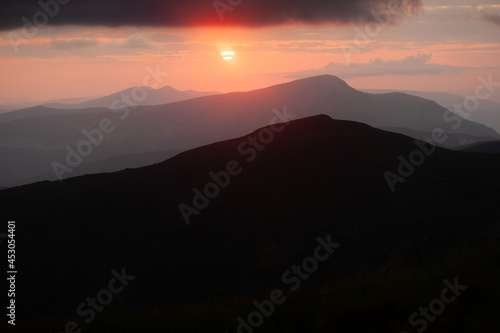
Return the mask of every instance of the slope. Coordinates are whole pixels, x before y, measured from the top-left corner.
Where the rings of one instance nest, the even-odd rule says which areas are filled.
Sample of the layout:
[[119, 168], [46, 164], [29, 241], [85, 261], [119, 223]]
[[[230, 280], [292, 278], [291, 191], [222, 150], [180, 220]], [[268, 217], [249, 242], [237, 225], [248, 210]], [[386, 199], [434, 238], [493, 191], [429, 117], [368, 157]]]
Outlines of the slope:
[[[0, 219], [17, 221], [16, 234], [18, 246], [17, 259], [23, 266], [23, 274], [17, 278], [21, 287], [18, 293], [20, 330], [42, 324], [44, 329], [55, 330], [74, 318], [76, 306], [90, 295], [94, 295], [110, 277], [110, 270], [125, 267], [127, 273], [136, 276], [109, 311], [99, 315], [114, 324], [106, 329], [117, 333], [126, 329], [118, 323], [150, 310], [149, 320], [161, 323], [161, 328], [185, 332], [202, 329], [215, 332], [233, 326], [235, 316], [211, 315], [209, 308], [230, 304], [225, 311], [237, 305], [247, 313], [244, 305], [276, 288], [284, 271], [313, 252], [317, 237], [331, 237], [334, 242], [342, 244], [331, 260], [325, 262], [306, 288], [306, 295], [317, 295], [331, 286], [356, 277], [419, 267], [440, 257], [442, 253], [498, 234], [500, 180], [495, 176], [500, 165], [500, 155], [462, 153], [439, 149], [394, 194], [390, 191], [383, 176], [385, 171], [397, 169], [398, 156], [415, 150], [414, 140], [400, 135], [381, 131], [359, 123], [334, 120], [326, 116], [315, 116], [272, 128], [261, 129], [243, 137], [213, 144], [188, 151], [157, 165], [114, 173], [77, 177], [58, 182], [43, 182], [0, 191]], [[328, 332], [335, 318], [346, 318], [351, 328], [337, 331], [347, 332], [357, 325], [365, 325], [359, 331], [373, 331], [371, 321], [351, 321], [341, 313], [370, 313], [372, 308], [343, 309], [330, 314], [322, 301], [315, 304], [307, 300], [311, 318], [324, 313], [322, 328], [302, 327], [305, 331]], [[386, 299], [382, 298], [383, 311], [376, 320], [379, 329], [404, 328], [404, 319], [420, 300], [403, 300], [403, 314]], [[310, 322], [308, 309], [300, 306], [303, 316], [292, 319], [282, 329], [291, 329], [297, 321], [302, 325]], [[198, 200], [198, 212], [190, 216], [188, 226], [178, 207], [183, 203], [195, 208]], [[498, 271], [490, 271], [487, 277], [481, 276], [470, 281], [480, 286], [498, 278]], [[472, 300], [465, 303], [465, 308], [480, 304], [481, 290], [471, 290]], [[166, 321], [161, 319], [164, 307], [183, 314]], [[349, 299], [366, 296], [362, 285], [356, 285]], [[208, 205], [196, 198], [196, 189], [208, 193]], [[140, 332], [155, 332], [159, 327], [141, 326]], [[172, 326], [185, 315], [187, 326]], [[220, 184], [217, 190], [205, 188], [211, 182]], [[425, 292], [426, 297], [436, 292], [431, 285]], [[44, 299], [43, 307], [28, 299]], [[203, 324], [205, 320], [215, 326], [209, 329]], [[233, 173], [232, 177], [222, 176], [221, 172]], [[499, 296], [490, 288], [490, 295]]]
[[[1, 173], [7, 182], [1, 185], [8, 186], [23, 184], [29, 179], [40, 174], [53, 173], [51, 180], [58, 179], [48, 160], [68, 165], [65, 161], [71, 149], [76, 150], [78, 145], [88, 140], [82, 131], [95, 131], [103, 120], [109, 119], [113, 131], [105, 134], [98, 146], [92, 148], [92, 153], [82, 158], [87, 163], [114, 156], [191, 149], [198, 146], [239, 136], [275, 121], [286, 121], [324, 113], [336, 119], [357, 121], [376, 127], [382, 127], [408, 134], [419, 132], [429, 137], [435, 129], [441, 129], [446, 133], [453, 134], [454, 142], [474, 142], [475, 138], [499, 139], [500, 135], [488, 127], [471, 122], [454, 115], [443, 118], [447, 110], [428, 100], [404, 94], [370, 95], [354, 90], [343, 81], [333, 76], [319, 76], [248, 92], [209, 96], [157, 106], [141, 106], [111, 110], [103, 110], [86, 109], [81, 113], [74, 114], [66, 113], [34, 118], [20, 119], [0, 124], [0, 147], [11, 148], [28, 148], [11, 157], [4, 158], [11, 162], [3, 168], [7, 170], [17, 169], [19, 173]], [[31, 159], [38, 162], [32, 150], [48, 155], [36, 171], [20, 169], [22, 161]], [[72, 170], [59, 175], [64, 178], [72, 177]]]

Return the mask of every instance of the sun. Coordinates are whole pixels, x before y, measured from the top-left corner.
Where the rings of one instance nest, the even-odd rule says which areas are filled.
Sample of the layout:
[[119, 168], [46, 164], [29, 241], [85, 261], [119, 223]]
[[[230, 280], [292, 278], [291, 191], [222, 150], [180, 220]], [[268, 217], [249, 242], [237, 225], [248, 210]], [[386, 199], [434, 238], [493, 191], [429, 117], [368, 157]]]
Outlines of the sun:
[[221, 56], [222, 56], [224, 60], [230, 60], [234, 57], [235, 53], [234, 51], [223, 51], [221, 52]]

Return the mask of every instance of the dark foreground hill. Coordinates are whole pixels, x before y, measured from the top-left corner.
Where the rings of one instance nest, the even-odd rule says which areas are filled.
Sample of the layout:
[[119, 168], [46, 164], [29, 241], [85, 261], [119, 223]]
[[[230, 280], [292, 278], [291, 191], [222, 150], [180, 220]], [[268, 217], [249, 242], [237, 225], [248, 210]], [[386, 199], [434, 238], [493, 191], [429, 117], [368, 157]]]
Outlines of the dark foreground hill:
[[[408, 157], [418, 148], [413, 139], [397, 134], [381, 131], [360, 123], [334, 120], [326, 116], [317, 116], [258, 130], [243, 137], [191, 150], [156, 165], [113, 173], [77, 177], [58, 182], [43, 182], [0, 191], [0, 216], [2, 221], [15, 220], [18, 270], [17, 332], [63, 332], [67, 328], [89, 332], [383, 332], [417, 331], [425, 322], [411, 326], [407, 317], [440, 296], [446, 280], [468, 286], [440, 315], [427, 322], [428, 332], [491, 332], [498, 327], [499, 296], [498, 277], [500, 202], [499, 155], [455, 152], [439, 148], [392, 193], [384, 177], [386, 171], [397, 173], [399, 156]], [[268, 306], [258, 311], [269, 314], [248, 318], [258, 307], [255, 301]], [[239, 326], [238, 316], [255, 324], [256, 328]], [[122, 288], [114, 277], [117, 273], [127, 275]], [[92, 298], [100, 299], [107, 305], [91, 308]], [[272, 312], [265, 301], [271, 297], [278, 300]], [[185, 212], [195, 212], [186, 219], [178, 208], [181, 204]], [[106, 290], [116, 290], [109, 300]], [[320, 245], [331, 242], [338, 244], [331, 247]], [[300, 273], [292, 265], [303, 265]], [[306, 259], [315, 256], [325, 261]]]
[[462, 147], [460, 147], [460, 150], [464, 151], [473, 152], [490, 153], [494, 153], [496, 154], [500, 153], [500, 141], [489, 141], [491, 142], [487, 142], [472, 144]]

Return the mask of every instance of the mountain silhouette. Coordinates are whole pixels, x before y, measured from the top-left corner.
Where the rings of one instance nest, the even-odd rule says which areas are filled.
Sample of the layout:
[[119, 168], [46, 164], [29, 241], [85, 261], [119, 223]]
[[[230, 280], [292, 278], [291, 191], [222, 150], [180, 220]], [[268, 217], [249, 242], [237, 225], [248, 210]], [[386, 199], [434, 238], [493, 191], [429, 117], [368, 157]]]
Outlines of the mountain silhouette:
[[[52, 174], [51, 180], [58, 179], [51, 163], [64, 164], [70, 149], [76, 150], [78, 143], [88, 140], [81, 131], [94, 131], [104, 118], [113, 123], [114, 131], [104, 136], [102, 142], [84, 159], [84, 163], [93, 163], [115, 156], [135, 154], [145, 154], [164, 151], [181, 151], [243, 135], [257, 128], [268, 125], [273, 119], [278, 120], [277, 113], [294, 118], [302, 118], [324, 113], [336, 119], [356, 121], [407, 135], [422, 134], [418, 139], [429, 139], [433, 130], [440, 129], [454, 139], [440, 145], [477, 142], [483, 138], [488, 141], [500, 139], [500, 135], [491, 128], [462, 119], [431, 101], [405, 94], [366, 94], [353, 89], [337, 77], [325, 75], [295, 81], [249, 92], [242, 92], [208, 96], [163, 105], [134, 107], [111, 110], [94, 108], [75, 110], [33, 109], [19, 111], [23, 118], [2, 122], [2, 117], [10, 114], [0, 115], [0, 139], [3, 143], [1, 153], [5, 162], [0, 167], [0, 185], [11, 186], [25, 184], [34, 179], [45, 180], [44, 175]], [[71, 170], [60, 177], [67, 178], [73, 175]], [[43, 113], [47, 115], [41, 117], [33, 115]]]
[[469, 152], [488, 153], [496, 153], [496, 154], [500, 153], [500, 141], [490, 141], [488, 142], [476, 143], [460, 147], [460, 150]]
[[[300, 290], [286, 293], [287, 303], [268, 319], [262, 331], [289, 330], [299, 326], [304, 331], [331, 332], [334, 327], [340, 332], [369, 332], [407, 329], [408, 315], [438, 295], [443, 279], [457, 276], [471, 287], [444, 319], [434, 323], [434, 329], [450, 329], [447, 318], [460, 321], [462, 310], [479, 316], [483, 311], [498, 311], [497, 293], [488, 289], [499, 276], [498, 270], [489, 265], [488, 249], [475, 256], [480, 246], [498, 238], [500, 210], [499, 180], [500, 155], [465, 153], [438, 148], [392, 193], [383, 174], [389, 171], [397, 173], [400, 155], [407, 156], [420, 147], [414, 139], [355, 122], [334, 120], [324, 114], [259, 129], [243, 136], [190, 150], [155, 165], [106, 174], [89, 175], [52, 182], [46, 181], [0, 191], [0, 216], [2, 220], [16, 220], [17, 257], [23, 273], [18, 276], [19, 331], [62, 330], [69, 319], [87, 330], [120, 332], [139, 325], [142, 332], [154, 332], [160, 329], [181, 332], [204, 331], [236, 331], [237, 316], [246, 316], [253, 309], [252, 300], [264, 300], [274, 288], [286, 288], [281, 282], [283, 272], [313, 253], [319, 236], [342, 245], [304, 283]], [[136, 279], [89, 325], [74, 315], [77, 305], [103, 288], [111, 276], [110, 270], [123, 268]], [[186, 219], [179, 207], [184, 204], [198, 210]], [[477, 265], [490, 273], [476, 275], [469, 265]], [[197, 193], [208, 193], [209, 199], [195, 199]], [[148, 312], [147, 319], [135, 311], [139, 308]], [[42, 307], [28, 299], [44, 299]], [[358, 316], [369, 320], [352, 320]]]
[[[111, 108], [113, 104], [118, 100], [123, 102], [123, 96], [127, 96], [131, 103], [138, 105], [158, 105], [196, 98], [204, 96], [220, 94], [219, 92], [200, 92], [192, 90], [181, 91], [169, 86], [165, 86], [161, 88], [157, 89], [150, 87], [139, 86], [126, 89], [113, 94], [74, 104], [56, 103], [44, 103], [43, 105], [50, 108], [67, 109], [80, 109], [102, 107], [107, 108]], [[134, 98], [135, 95], [139, 98]]]
[[[455, 108], [456, 105], [461, 106], [464, 111], [464, 103], [470, 103], [465, 97], [449, 93], [437, 92], [429, 92], [406, 90], [373, 89], [365, 89], [364, 92], [379, 94], [396, 92], [403, 93], [420, 97], [434, 101], [443, 107], [451, 110], [456, 113], [458, 112]], [[495, 102], [492, 100], [478, 100], [477, 108], [467, 112], [469, 120], [488, 126], [494, 129], [498, 132], [500, 132], [500, 104]], [[469, 95], [470, 97], [474, 97], [474, 95]]]

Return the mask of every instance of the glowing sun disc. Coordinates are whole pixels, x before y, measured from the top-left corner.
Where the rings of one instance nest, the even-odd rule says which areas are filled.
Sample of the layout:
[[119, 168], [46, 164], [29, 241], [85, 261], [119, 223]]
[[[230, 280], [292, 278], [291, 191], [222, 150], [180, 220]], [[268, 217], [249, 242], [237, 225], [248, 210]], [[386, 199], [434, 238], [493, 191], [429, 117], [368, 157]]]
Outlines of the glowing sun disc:
[[231, 60], [235, 54], [235, 52], [233, 51], [223, 51], [221, 52], [221, 56], [222, 56], [224, 60]]

